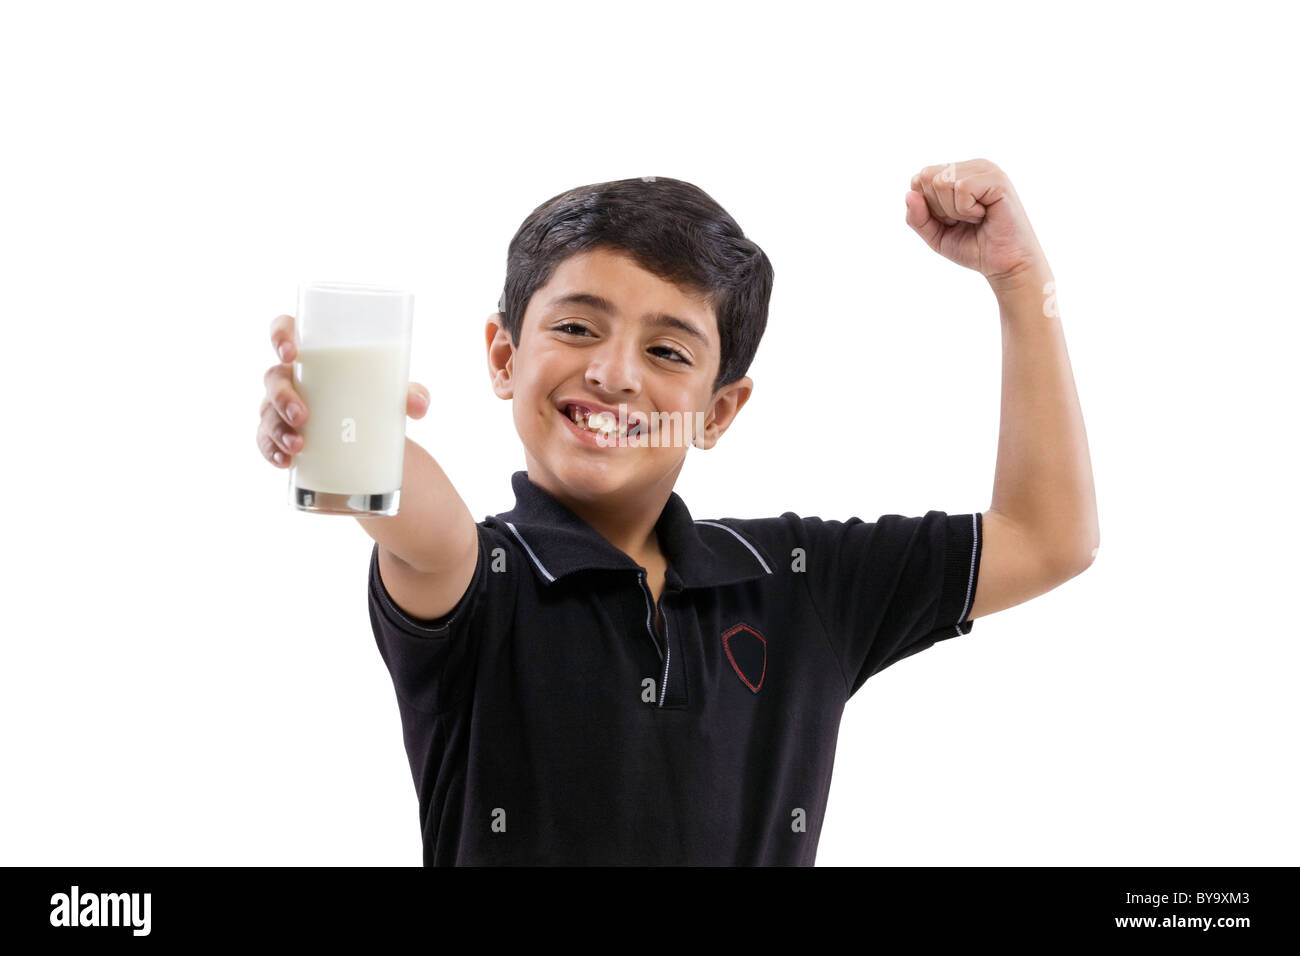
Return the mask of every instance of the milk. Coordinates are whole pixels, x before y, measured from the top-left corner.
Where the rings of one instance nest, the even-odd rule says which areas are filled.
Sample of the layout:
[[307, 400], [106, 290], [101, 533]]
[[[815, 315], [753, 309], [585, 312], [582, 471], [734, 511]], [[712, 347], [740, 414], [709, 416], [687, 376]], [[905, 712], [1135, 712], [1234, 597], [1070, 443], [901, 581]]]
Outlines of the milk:
[[301, 348], [295, 361], [294, 384], [308, 406], [309, 418], [299, 429], [305, 441], [294, 459], [294, 487], [323, 493], [378, 495], [399, 490], [402, 481], [409, 365], [409, 344], [392, 344]]

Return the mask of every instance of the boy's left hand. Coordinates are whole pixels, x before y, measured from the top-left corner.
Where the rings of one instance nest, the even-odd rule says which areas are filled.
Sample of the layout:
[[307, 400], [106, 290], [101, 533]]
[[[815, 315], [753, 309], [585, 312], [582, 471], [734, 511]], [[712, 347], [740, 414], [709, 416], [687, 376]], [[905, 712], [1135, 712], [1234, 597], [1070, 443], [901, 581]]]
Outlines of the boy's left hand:
[[907, 199], [907, 222], [936, 252], [985, 276], [995, 290], [1051, 274], [1024, 209], [1007, 175], [995, 164], [983, 158], [944, 165], [927, 166], [912, 179]]

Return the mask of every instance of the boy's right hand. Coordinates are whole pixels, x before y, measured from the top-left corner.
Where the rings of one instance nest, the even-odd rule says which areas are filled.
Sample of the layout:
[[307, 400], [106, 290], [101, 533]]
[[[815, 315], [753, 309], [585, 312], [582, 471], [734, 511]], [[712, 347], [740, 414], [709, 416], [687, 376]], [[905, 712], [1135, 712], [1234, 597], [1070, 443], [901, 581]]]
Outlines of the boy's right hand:
[[[270, 367], [264, 375], [266, 392], [260, 410], [257, 444], [265, 458], [278, 467], [291, 467], [293, 455], [302, 450], [304, 439], [297, 429], [307, 420], [309, 413], [306, 403], [293, 386], [293, 363], [297, 354], [294, 339], [294, 316], [280, 314], [271, 323], [271, 344], [281, 361]], [[409, 417], [418, 419], [426, 415], [430, 402], [429, 392], [420, 383], [412, 382], [408, 385], [407, 412]]]

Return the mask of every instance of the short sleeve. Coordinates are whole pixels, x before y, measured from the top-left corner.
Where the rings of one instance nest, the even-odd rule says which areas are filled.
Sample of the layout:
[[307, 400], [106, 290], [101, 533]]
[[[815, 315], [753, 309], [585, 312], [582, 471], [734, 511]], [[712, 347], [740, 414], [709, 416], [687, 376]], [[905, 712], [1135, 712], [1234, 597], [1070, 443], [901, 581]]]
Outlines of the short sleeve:
[[421, 619], [410, 616], [397, 606], [383, 583], [378, 562], [378, 543], [372, 549], [369, 574], [369, 615], [378, 648], [392, 678], [398, 698], [409, 707], [424, 713], [438, 713], [448, 709], [462, 698], [471, 680], [470, 661], [473, 627], [486, 602], [487, 558], [483, 529], [479, 525], [477, 562], [472, 580], [454, 608], [438, 619]]
[[918, 518], [887, 514], [870, 523], [855, 517], [845, 521], [785, 515], [797, 523], [797, 533], [806, 552], [806, 581], [814, 604], [841, 664], [849, 698], [873, 675], [894, 663], [928, 648], [939, 641], [970, 633], [974, 623], [966, 618], [974, 600], [981, 550], [982, 515], [978, 513], [953, 515], [933, 510]]

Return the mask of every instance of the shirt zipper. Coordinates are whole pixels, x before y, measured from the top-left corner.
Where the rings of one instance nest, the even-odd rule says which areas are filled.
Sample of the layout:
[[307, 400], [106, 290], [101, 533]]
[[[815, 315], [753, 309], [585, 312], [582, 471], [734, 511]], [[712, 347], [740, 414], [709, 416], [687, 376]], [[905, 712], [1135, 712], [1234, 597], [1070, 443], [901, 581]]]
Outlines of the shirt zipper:
[[[639, 571], [638, 580], [642, 588], [647, 604], [647, 630], [655, 646], [659, 649], [659, 644], [653, 629], [653, 621], [658, 609], [653, 603], [647, 583], [646, 571]], [[663, 706], [669, 672], [671, 656], [670, 644], [667, 633], [668, 625], [667, 615], [664, 615], [665, 631], [665, 642], [661, 655], [664, 659], [664, 666], [658, 707]]]

